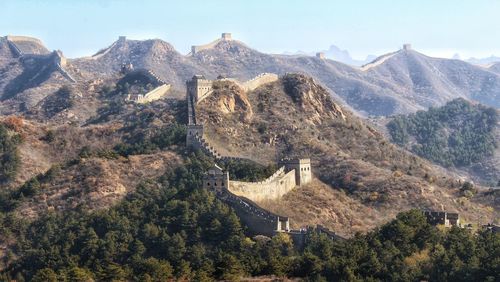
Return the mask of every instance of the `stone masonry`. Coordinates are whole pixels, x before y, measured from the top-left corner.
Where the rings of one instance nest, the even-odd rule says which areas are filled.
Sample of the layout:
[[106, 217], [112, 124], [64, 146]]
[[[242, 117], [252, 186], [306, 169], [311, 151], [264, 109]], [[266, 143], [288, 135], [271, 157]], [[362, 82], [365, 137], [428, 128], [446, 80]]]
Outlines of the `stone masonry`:
[[[311, 164], [310, 159], [284, 159], [279, 162], [280, 167], [271, 177], [259, 182], [246, 182], [230, 180], [229, 173], [216, 164], [206, 172], [203, 178], [203, 188], [213, 191], [218, 198], [230, 205], [253, 234], [271, 236], [282, 232], [290, 235], [296, 247], [300, 248], [304, 245], [307, 233], [313, 231], [324, 234], [333, 239], [342, 239], [333, 232], [321, 226], [314, 228], [295, 230], [290, 230], [290, 222], [288, 217], [272, 213], [258, 206], [255, 201], [279, 199], [293, 189], [312, 181]], [[212, 81], [200, 75], [195, 75], [191, 80], [186, 82], [187, 92], [186, 96], [188, 116], [186, 143], [188, 147], [197, 148], [212, 156], [218, 161], [233, 160], [237, 158], [222, 155], [204, 139], [203, 124], [198, 123], [196, 119], [196, 104], [212, 93]], [[277, 80], [277, 76], [273, 74], [263, 74], [250, 81], [252, 90], [262, 84]], [[218, 79], [226, 79], [221, 77]]]

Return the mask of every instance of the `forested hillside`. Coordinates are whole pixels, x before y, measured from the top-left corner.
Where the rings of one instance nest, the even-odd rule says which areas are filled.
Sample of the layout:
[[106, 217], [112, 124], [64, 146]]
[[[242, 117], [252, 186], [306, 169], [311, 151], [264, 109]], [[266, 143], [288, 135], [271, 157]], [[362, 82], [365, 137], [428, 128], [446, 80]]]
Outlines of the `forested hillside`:
[[494, 109], [479, 105], [474, 105], [463, 99], [456, 99], [439, 108], [431, 108], [427, 111], [422, 111], [406, 116], [396, 116], [387, 126], [392, 140], [399, 145], [404, 147], [421, 156], [446, 167], [466, 167], [493, 157], [498, 146], [498, 141], [496, 135], [498, 128], [498, 112]]
[[457, 228], [444, 232], [428, 224], [422, 213], [417, 210], [401, 213], [396, 219], [365, 235], [358, 235], [345, 241], [333, 241], [324, 235], [310, 234], [304, 249], [296, 249], [287, 235], [278, 235], [272, 238], [245, 238], [243, 227], [234, 212], [207, 191], [200, 188], [201, 173], [211, 165], [211, 160], [199, 153], [187, 155], [187, 164], [167, 173], [154, 182], [146, 182], [118, 205], [108, 210], [91, 212], [77, 211], [61, 214], [49, 213], [30, 224], [12, 214], [0, 213], [0, 234], [3, 238], [14, 237], [20, 238], [10, 252], [8, 258], [19, 258], [0, 276], [1, 280], [34, 281], [110, 281], [114, 280], [151, 281], [165, 281], [171, 279], [202, 281], [224, 280], [235, 281], [242, 277], [270, 275], [307, 278], [317, 281], [359, 280], [381, 281], [396, 280], [407, 281], [420, 280], [443, 281], [493, 281], [498, 273], [498, 255], [500, 251], [500, 234], [487, 231], [474, 235], [470, 230]]

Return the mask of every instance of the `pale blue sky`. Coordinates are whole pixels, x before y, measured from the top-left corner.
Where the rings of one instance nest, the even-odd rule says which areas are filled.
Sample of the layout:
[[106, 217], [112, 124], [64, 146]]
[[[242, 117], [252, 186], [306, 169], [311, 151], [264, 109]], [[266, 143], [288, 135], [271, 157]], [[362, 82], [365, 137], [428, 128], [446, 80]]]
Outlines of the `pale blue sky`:
[[495, 54], [500, 56], [500, 0], [422, 0], [418, 1], [374, 0], [335, 1], [263, 0], [164, 1], [142, 0], [131, 1], [95, 0], [47, 0], [43, 1], [27, 0], [0, 0], [0, 35], [14, 34], [37, 36], [51, 49], [60, 49], [69, 57], [89, 55], [111, 44], [120, 34], [135, 39], [160, 38], [172, 44], [182, 53], [187, 53], [190, 45], [206, 43], [220, 36], [221, 32], [232, 32], [234, 37], [261, 51], [278, 53], [297, 50], [312, 51], [326, 49], [332, 44], [349, 50], [354, 57], [363, 58], [369, 54], [379, 54], [398, 49], [405, 42], [412, 43], [416, 50], [435, 56], [452, 56], [456, 51], [464, 57], [476, 56], [483, 57]]

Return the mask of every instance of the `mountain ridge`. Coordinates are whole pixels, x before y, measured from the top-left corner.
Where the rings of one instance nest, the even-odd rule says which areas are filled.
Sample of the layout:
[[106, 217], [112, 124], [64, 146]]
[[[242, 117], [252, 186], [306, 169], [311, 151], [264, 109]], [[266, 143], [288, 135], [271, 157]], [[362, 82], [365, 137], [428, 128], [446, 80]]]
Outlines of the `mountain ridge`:
[[[147, 40], [129, 40], [121, 36], [116, 42], [90, 57], [69, 59], [67, 71], [78, 80], [84, 82], [80, 86], [102, 79], [116, 79], [124, 64], [131, 64], [138, 68], [145, 68], [153, 71], [175, 88], [182, 89], [185, 82], [194, 74], [202, 74], [214, 78], [220, 75], [246, 80], [264, 72], [269, 72], [283, 75], [289, 72], [309, 73], [329, 90], [335, 99], [356, 112], [363, 115], [386, 116], [396, 114], [404, 114], [426, 109], [431, 106], [439, 106], [452, 99], [460, 97], [483, 103], [490, 106], [499, 107], [498, 89], [500, 89], [500, 73], [494, 72], [495, 68], [487, 69], [456, 60], [432, 58], [411, 50], [402, 50], [379, 57], [375, 66], [372, 61], [371, 68], [361, 69], [331, 60], [308, 56], [297, 56], [275, 55], [259, 52], [236, 40], [217, 40], [214, 45], [193, 54], [182, 55], [170, 44], [159, 39]], [[379, 60], [383, 57], [388, 57], [384, 62]]]

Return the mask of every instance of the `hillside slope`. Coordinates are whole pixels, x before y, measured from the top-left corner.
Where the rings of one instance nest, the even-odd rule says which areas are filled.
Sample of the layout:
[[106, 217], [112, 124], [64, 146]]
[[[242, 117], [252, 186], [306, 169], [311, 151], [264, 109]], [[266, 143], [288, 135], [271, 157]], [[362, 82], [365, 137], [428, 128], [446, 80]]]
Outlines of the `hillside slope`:
[[[266, 54], [253, 49], [236, 40], [219, 40], [210, 48], [185, 56], [176, 51], [170, 44], [158, 39], [140, 41], [121, 38], [109, 46], [90, 57], [69, 60], [67, 70], [81, 85], [81, 89], [86, 89], [98, 80], [116, 79], [123, 65], [131, 63], [135, 68], [143, 68], [154, 71], [160, 78], [169, 83], [176, 89], [184, 90], [184, 83], [194, 74], [202, 74], [212, 79], [222, 74], [244, 81], [264, 72], [271, 72], [281, 75], [291, 72], [309, 74], [328, 89], [332, 96], [346, 107], [364, 115], [386, 116], [396, 114], [405, 114], [426, 109], [431, 106], [439, 106], [450, 100], [461, 97], [499, 108], [500, 74], [492, 69], [487, 69], [457, 60], [431, 58], [411, 50], [402, 50], [382, 56], [361, 68], [353, 67], [331, 60], [327, 60], [309, 56], [293, 56]], [[1, 87], [15, 78], [22, 78], [19, 74], [23, 72], [23, 67], [9, 66], [10, 53], [0, 45], [4, 64], [0, 72], [8, 74], [0, 77], [0, 91], [6, 92]], [[19, 97], [14, 100], [29, 99], [29, 95], [41, 95], [37, 92], [48, 92], [42, 87], [33, 87], [31, 92], [26, 93], [26, 98]], [[56, 90], [64, 81], [58, 81], [59, 85]], [[14, 103], [8, 100], [2, 103]], [[28, 103], [31, 106], [37, 103]]]
[[[314, 173], [320, 181], [306, 189], [299, 189], [279, 203], [260, 203], [272, 210], [286, 214], [299, 215], [300, 223], [315, 223], [322, 220], [345, 232], [360, 231], [369, 226], [374, 226], [386, 220], [396, 212], [413, 207], [461, 211], [466, 220], [488, 217], [492, 219], [498, 216], [499, 209], [487, 208], [494, 202], [494, 197], [482, 203], [461, 198], [459, 181], [446, 176], [443, 170], [393, 145], [375, 130], [332, 101], [329, 93], [308, 76], [290, 74], [271, 84], [265, 85], [249, 93], [244, 92], [231, 82], [218, 82], [214, 87], [214, 93], [197, 105], [200, 120], [205, 121], [208, 141], [226, 154], [250, 158], [262, 163], [270, 163], [282, 157], [310, 157], [313, 161]], [[332, 196], [339, 191], [346, 192], [348, 200], [344, 199], [342, 203], [335, 202], [346, 197]], [[305, 211], [311, 202], [318, 203], [311, 214]], [[345, 206], [347, 202], [352, 208], [347, 213], [345, 209], [335, 209], [336, 205]], [[373, 217], [366, 217], [366, 207], [372, 208]], [[344, 225], [348, 222], [350, 227], [347, 231]], [[228, 111], [227, 104], [234, 104]], [[325, 189], [325, 183], [331, 190]]]
[[496, 62], [498, 63], [495, 63], [489, 67], [489, 70], [494, 71], [492, 72], [500, 73], [500, 62]]
[[500, 108], [500, 76], [485, 69], [459, 60], [442, 59], [429, 57], [415, 51], [403, 49], [392, 55], [382, 62], [371, 67], [366, 70], [370, 75], [383, 79], [385, 78], [388, 83], [387, 87], [392, 89], [406, 100], [410, 101], [414, 104], [424, 108], [441, 105], [450, 100], [461, 97], [479, 102], [493, 107]]
[[500, 150], [498, 142], [500, 134], [500, 128], [498, 124], [499, 115], [497, 110], [479, 105], [474, 105], [462, 99], [456, 99], [439, 108], [432, 108], [427, 111], [422, 111], [406, 116], [395, 117], [387, 126], [392, 139], [395, 143], [419, 155], [443, 166], [464, 169], [474, 176], [475, 180], [489, 185], [496, 186], [500, 178]]

